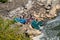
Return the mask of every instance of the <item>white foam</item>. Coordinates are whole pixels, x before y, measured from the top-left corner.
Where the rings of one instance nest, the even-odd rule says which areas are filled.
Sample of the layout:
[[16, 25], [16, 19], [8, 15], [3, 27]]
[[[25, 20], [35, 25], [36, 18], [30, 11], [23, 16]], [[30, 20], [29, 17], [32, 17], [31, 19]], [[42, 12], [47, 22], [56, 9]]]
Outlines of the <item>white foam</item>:
[[44, 33], [41, 34], [37, 36], [32, 38], [34, 40], [40, 40], [40, 38], [44, 37]]

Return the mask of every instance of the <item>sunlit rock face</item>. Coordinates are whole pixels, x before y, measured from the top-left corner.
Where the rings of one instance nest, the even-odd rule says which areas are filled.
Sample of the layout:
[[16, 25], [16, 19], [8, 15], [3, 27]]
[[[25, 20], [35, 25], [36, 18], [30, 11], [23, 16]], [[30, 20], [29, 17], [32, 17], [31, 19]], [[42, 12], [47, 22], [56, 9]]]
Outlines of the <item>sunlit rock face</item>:
[[[34, 15], [34, 14], [37, 15], [44, 20], [45, 18], [49, 18], [50, 19], [57, 16], [58, 15], [56, 14], [56, 9], [59, 9], [60, 8], [59, 0], [57, 1], [56, 0], [53, 0], [53, 1], [52, 0], [23, 0], [21, 1], [21, 0], [19, 0], [17, 1], [17, 0], [9, 0], [10, 2], [8, 2], [4, 4], [0, 4], [1, 6], [0, 6], [0, 11], [1, 11], [1, 13], [3, 13], [3, 16], [5, 14], [6, 11], [10, 15], [10, 12], [14, 18], [14, 15], [18, 16], [19, 14], [21, 14], [21, 12], [23, 13], [24, 12], [24, 13], [28, 13], [29, 14], [29, 13]], [[15, 9], [18, 9], [19, 6], [21, 8], [20, 6], [23, 6], [23, 10], [15, 10]], [[17, 13], [16, 11], [18, 11], [18, 15], [16, 15]], [[14, 13], [11, 12], [14, 11]], [[26, 7], [27, 9], [25, 10]], [[28, 10], [26, 11], [26, 10]], [[15, 14], [13, 15], [13, 14]]]
[[14, 0], [8, 0], [8, 2], [12, 2]]
[[[40, 18], [45, 19], [45, 18], [48, 18], [50, 19], [57, 16], [58, 15], [56, 14], [56, 9], [59, 9], [60, 8], [60, 4], [59, 3], [60, 3], [60, 1], [59, 0], [57, 1], [57, 0], [53, 0], [53, 1], [52, 0], [23, 0], [21, 1], [21, 0], [18, 0], [18, 1], [17, 0], [8, 0], [12, 2], [7, 2], [7, 3], [3, 4], [0, 3], [1, 6], [0, 7], [1, 10], [0, 11], [2, 11], [3, 14], [4, 14], [4, 11], [8, 12], [9, 16], [12, 10], [13, 11], [19, 7], [21, 8], [21, 5], [23, 7], [23, 10], [22, 10], [24, 13], [28, 13], [28, 14], [30, 13], [30, 14], [33, 14], [33, 15], [35, 14], [38, 15]], [[18, 14], [22, 14], [20, 13], [21, 11], [20, 9]], [[17, 14], [16, 11], [14, 13], [11, 13], [14, 14], [15, 13], [15, 14]], [[26, 9], [26, 8], [28, 8]], [[5, 10], [3, 11], [3, 10]], [[18, 10], [17, 10], [18, 11]], [[13, 15], [14, 16], [14, 15]]]

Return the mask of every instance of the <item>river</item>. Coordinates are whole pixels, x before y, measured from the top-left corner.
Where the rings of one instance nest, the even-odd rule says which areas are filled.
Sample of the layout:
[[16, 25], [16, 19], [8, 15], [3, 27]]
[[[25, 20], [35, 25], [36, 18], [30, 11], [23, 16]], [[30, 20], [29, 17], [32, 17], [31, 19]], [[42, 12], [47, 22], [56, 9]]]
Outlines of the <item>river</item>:
[[[60, 40], [58, 36], [57, 38], [57, 35], [60, 31], [60, 30], [49, 30], [51, 29], [58, 26], [59, 25], [60, 25], [60, 15], [55, 18], [46, 22], [46, 24], [42, 31], [43, 31], [41, 35], [34, 37], [33, 40]], [[59, 12], [59, 14], [60, 14], [60, 13]], [[60, 26], [59, 26], [59, 27], [60, 27]]]

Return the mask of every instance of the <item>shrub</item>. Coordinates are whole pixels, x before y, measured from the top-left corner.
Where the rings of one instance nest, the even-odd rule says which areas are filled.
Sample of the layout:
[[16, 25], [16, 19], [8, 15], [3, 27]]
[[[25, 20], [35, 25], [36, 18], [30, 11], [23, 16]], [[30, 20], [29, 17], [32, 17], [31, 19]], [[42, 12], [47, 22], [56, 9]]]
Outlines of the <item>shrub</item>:
[[5, 3], [9, 0], [0, 0], [0, 2]]
[[30, 40], [30, 38], [25, 36], [27, 35], [23, 34], [25, 33], [20, 32], [20, 34], [18, 34], [19, 29], [18, 25], [16, 28], [13, 28], [11, 29], [10, 25], [16, 23], [14, 21], [10, 20], [6, 19], [8, 20], [4, 20], [4, 19], [0, 17], [0, 40]]

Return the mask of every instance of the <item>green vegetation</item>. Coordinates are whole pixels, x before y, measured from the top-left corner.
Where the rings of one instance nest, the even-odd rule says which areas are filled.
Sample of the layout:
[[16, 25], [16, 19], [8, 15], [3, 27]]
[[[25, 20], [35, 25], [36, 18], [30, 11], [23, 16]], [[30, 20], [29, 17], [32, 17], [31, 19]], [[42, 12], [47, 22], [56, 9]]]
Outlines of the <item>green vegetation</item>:
[[[4, 19], [0, 17], [0, 40], [30, 40], [30, 38], [29, 37], [25, 37], [27, 36], [23, 33], [19, 31], [19, 27], [18, 26], [14, 28], [12, 28], [12, 30], [10, 25], [16, 23], [14, 21], [6, 19]], [[19, 33], [18, 34], [18, 32], [19, 32]]]
[[5, 3], [9, 0], [0, 0], [0, 2]]

